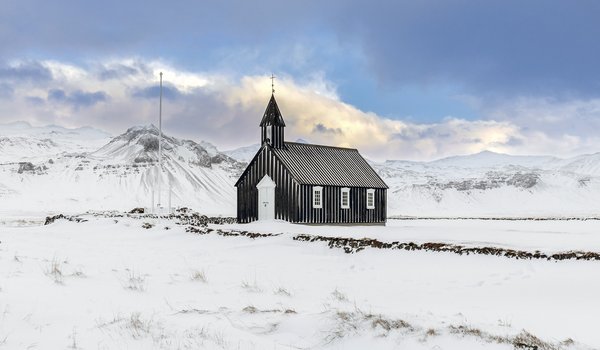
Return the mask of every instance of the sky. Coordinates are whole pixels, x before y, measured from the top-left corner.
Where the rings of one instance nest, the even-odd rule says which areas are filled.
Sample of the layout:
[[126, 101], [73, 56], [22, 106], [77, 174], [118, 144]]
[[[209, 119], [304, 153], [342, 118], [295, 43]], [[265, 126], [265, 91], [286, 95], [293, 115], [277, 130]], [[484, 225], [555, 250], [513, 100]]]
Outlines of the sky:
[[286, 138], [291, 141], [301, 138], [309, 142], [357, 148], [370, 159], [430, 160], [448, 156], [475, 153], [486, 150], [519, 155], [540, 154], [566, 157], [579, 154], [600, 152], [600, 32], [600, 2], [573, 0], [407, 1], [351, 0], [317, 1], [152, 1], [3, 0], [0, 15], [0, 123], [27, 121], [34, 125], [55, 124], [68, 127], [92, 126], [117, 135], [134, 125], [158, 124], [159, 71], [164, 73], [163, 125], [167, 134], [198, 141], [207, 140], [223, 150], [259, 143], [259, 123], [271, 93], [270, 74], [275, 74], [275, 94], [286, 123]]

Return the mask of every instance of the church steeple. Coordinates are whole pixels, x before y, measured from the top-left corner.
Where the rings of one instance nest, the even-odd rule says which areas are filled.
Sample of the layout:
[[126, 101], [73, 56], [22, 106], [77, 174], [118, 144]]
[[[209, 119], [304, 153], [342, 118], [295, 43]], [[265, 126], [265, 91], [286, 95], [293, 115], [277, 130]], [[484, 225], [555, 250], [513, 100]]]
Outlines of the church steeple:
[[261, 144], [268, 144], [274, 148], [284, 148], [284, 133], [285, 123], [282, 116], [275, 99], [274, 95], [273, 93], [268, 104], [260, 124], [261, 130]]

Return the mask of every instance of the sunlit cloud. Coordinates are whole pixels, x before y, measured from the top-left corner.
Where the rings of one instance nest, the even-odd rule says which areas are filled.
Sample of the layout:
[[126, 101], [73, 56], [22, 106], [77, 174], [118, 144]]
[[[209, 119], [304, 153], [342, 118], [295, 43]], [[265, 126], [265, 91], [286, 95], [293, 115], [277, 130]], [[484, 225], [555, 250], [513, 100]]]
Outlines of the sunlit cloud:
[[[71, 127], [92, 125], [118, 135], [131, 125], [157, 123], [159, 73], [163, 71], [164, 125], [166, 132], [178, 137], [209, 141], [223, 150], [259, 142], [258, 125], [271, 92], [269, 74], [236, 77], [218, 72], [192, 72], [180, 69], [165, 61], [126, 58], [75, 64], [57, 61], [11, 62], [0, 69], [0, 73], [8, 77], [25, 76], [29, 79], [8, 79], [1, 85], [0, 114], [4, 121], [25, 120], [37, 125], [54, 123]], [[467, 120], [458, 116], [449, 116], [435, 123], [420, 123], [386, 118], [360, 109], [341, 100], [334, 84], [323, 74], [314, 74], [300, 81], [281, 73], [276, 80], [276, 97], [287, 124], [286, 138], [291, 141], [301, 138], [314, 143], [357, 148], [367, 157], [375, 160], [396, 159], [428, 160], [458, 154], [468, 154], [486, 150], [516, 154], [538, 154], [571, 155], [575, 152], [600, 149], [600, 140], [590, 132], [573, 133], [555, 128], [548, 128], [549, 124], [563, 125], [573, 118], [600, 114], [600, 103], [596, 101], [577, 101], [564, 104], [524, 100], [483, 111], [481, 120]]]

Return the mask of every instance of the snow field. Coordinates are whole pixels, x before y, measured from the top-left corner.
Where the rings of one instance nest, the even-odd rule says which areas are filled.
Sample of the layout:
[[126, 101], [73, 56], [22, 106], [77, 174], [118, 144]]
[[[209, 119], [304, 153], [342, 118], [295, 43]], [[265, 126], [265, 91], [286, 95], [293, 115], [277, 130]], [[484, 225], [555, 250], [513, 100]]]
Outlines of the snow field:
[[[525, 330], [555, 348], [584, 349], [600, 347], [597, 322], [600, 263], [591, 261], [527, 261], [487, 256], [459, 256], [454, 254], [367, 249], [353, 255], [330, 249], [325, 244], [297, 242], [291, 239], [297, 233], [356, 236], [382, 239], [462, 242], [477, 245], [483, 243], [530, 249], [540, 242], [539, 248], [557, 251], [586, 246], [593, 250], [599, 245], [593, 234], [600, 224], [595, 221], [558, 223], [538, 222], [422, 221], [390, 222], [390, 227], [320, 227], [277, 223], [223, 226], [261, 232], [273, 231], [284, 235], [256, 239], [192, 234], [170, 221], [126, 218], [99, 218], [87, 216], [88, 222], [77, 223], [60, 220], [48, 226], [0, 225], [0, 349], [38, 348], [125, 349], [362, 349], [367, 348], [452, 349], [512, 349], [515, 345], [490, 339], [513, 339]], [[157, 225], [150, 229], [142, 229], [144, 221]], [[575, 344], [560, 343], [568, 339], [574, 340]]]

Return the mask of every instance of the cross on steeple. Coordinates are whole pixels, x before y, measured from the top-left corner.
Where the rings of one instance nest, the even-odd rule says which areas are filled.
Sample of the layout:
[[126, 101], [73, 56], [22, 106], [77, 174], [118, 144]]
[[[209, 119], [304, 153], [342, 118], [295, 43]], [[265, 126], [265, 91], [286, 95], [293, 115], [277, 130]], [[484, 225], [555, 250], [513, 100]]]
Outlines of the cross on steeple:
[[276, 93], [275, 92], [274, 85], [274, 80], [276, 77], [272, 74], [270, 78], [272, 82], [272, 94]]

